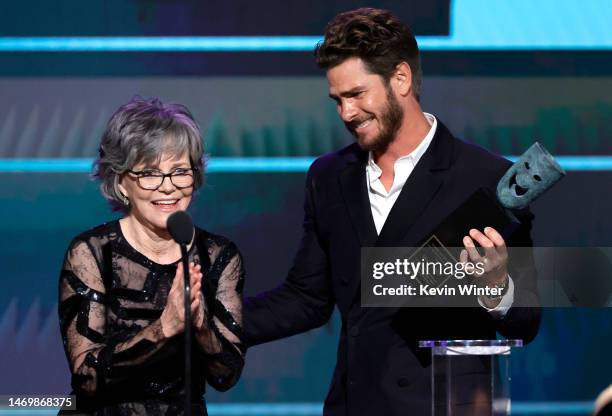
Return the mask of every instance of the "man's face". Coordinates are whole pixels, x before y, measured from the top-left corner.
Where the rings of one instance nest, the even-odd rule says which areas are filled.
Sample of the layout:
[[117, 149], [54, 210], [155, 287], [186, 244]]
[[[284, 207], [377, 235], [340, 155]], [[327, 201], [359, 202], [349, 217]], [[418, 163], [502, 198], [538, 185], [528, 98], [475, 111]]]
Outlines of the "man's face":
[[327, 75], [329, 87], [329, 95], [337, 104], [337, 110], [346, 127], [355, 137], [362, 148], [367, 151], [384, 151], [389, 144], [394, 140], [403, 120], [403, 111], [390, 86], [386, 84], [381, 76], [368, 72], [361, 58], [350, 58], [342, 63], [328, 70]]

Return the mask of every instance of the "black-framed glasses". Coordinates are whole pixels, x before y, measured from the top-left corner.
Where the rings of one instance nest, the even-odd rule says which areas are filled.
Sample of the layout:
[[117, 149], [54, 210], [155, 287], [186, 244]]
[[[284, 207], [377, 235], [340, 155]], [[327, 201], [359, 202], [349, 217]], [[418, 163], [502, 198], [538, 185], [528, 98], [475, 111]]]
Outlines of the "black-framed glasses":
[[162, 185], [165, 178], [168, 177], [174, 186], [179, 189], [190, 188], [194, 183], [194, 174], [197, 169], [195, 168], [178, 168], [169, 173], [164, 173], [157, 170], [146, 170], [138, 171], [128, 170], [128, 172], [136, 176], [137, 182], [140, 187], [147, 190], [157, 190]]

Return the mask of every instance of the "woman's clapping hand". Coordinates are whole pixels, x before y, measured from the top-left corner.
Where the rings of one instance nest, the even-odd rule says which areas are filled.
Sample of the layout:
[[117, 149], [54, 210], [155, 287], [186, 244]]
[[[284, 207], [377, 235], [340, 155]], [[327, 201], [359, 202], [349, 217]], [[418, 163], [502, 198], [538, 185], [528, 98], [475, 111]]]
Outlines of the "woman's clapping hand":
[[[167, 302], [160, 319], [163, 333], [165, 337], [169, 338], [183, 332], [184, 330], [184, 280], [182, 263], [179, 263], [168, 297]], [[201, 266], [198, 264], [190, 263], [189, 268], [191, 291], [191, 303], [190, 307], [193, 326], [199, 328], [203, 325], [205, 317], [203, 296], [201, 291], [202, 283], [202, 277]]]

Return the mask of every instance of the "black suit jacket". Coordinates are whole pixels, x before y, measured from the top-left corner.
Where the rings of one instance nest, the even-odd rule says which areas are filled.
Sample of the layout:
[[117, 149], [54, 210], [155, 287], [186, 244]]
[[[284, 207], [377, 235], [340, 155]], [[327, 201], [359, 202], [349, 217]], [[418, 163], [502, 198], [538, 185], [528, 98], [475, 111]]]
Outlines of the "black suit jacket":
[[[360, 248], [366, 246], [417, 246], [445, 218], [479, 187], [494, 188], [511, 163], [476, 146], [454, 138], [442, 123], [438, 122], [437, 131], [429, 147], [406, 182], [378, 237], [373, 221], [366, 185], [365, 166], [368, 155], [355, 144], [317, 159], [309, 170], [306, 182], [304, 229], [301, 244], [285, 282], [275, 289], [245, 300], [243, 319], [246, 343], [250, 346], [297, 334], [322, 325], [330, 318], [335, 304], [340, 311], [342, 325], [333, 380], [325, 404], [325, 415], [385, 415], [428, 414], [430, 410], [430, 352], [417, 348], [418, 341], [424, 339], [495, 339], [497, 331], [508, 338], [533, 339], [539, 326], [539, 309], [511, 307], [504, 319], [496, 320], [483, 308], [428, 309], [410, 308], [360, 308]], [[521, 264], [511, 265], [510, 273], [515, 284], [515, 304], [537, 304], [533, 260], [529, 258]], [[488, 369], [487, 362], [476, 359], [464, 365], [454, 376], [468, 395]], [[519, 213], [522, 224], [508, 245], [531, 246], [530, 232], [532, 216], [529, 212]]]

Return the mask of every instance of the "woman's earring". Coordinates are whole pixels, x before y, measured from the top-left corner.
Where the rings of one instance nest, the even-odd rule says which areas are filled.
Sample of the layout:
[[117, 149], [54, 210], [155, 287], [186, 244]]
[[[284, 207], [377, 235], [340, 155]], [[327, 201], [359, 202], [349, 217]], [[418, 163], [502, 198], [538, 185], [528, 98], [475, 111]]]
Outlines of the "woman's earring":
[[130, 204], [129, 198], [121, 192], [120, 192], [123, 202], [125, 206], [129, 206]]

